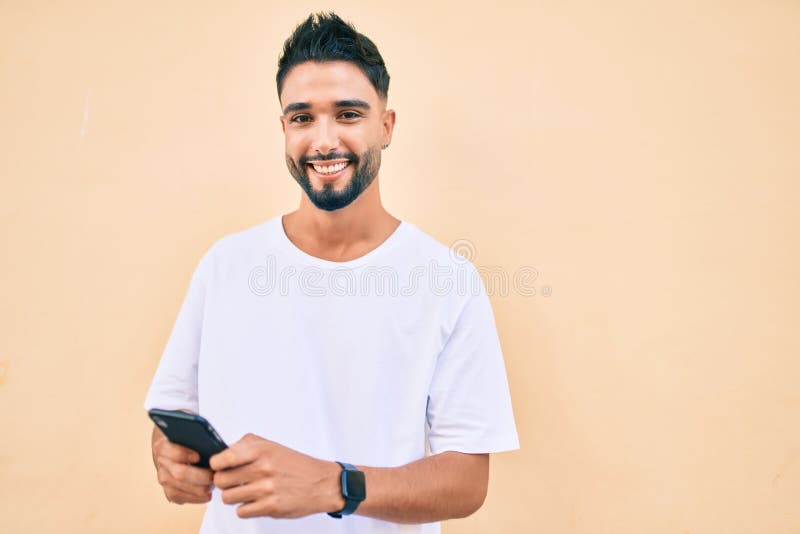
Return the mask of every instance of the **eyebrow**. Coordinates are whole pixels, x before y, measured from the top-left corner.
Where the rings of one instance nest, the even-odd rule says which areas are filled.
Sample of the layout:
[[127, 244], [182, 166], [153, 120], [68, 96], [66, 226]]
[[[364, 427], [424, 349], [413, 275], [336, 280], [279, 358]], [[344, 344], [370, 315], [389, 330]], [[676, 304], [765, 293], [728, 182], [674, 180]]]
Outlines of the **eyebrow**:
[[364, 101], [356, 99], [351, 100], [347, 100], [337, 101], [335, 104], [336, 107], [352, 107], [361, 108], [367, 110], [371, 109], [368, 103]]
[[298, 103], [293, 103], [286, 106], [283, 111], [285, 115], [286, 114], [295, 111], [308, 109], [311, 107], [310, 104], [303, 102], [296, 102]]
[[[363, 100], [354, 99], [335, 101], [334, 106], [338, 108], [351, 107], [360, 108], [366, 110], [371, 109], [369, 104]], [[311, 109], [311, 105], [306, 102], [296, 102], [288, 105], [283, 109], [284, 115], [294, 111]]]

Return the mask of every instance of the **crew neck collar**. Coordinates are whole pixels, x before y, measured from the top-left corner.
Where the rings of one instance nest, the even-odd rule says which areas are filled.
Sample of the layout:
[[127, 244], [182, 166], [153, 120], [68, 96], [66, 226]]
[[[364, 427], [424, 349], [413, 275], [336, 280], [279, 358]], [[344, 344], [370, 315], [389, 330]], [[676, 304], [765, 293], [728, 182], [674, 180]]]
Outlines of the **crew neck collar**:
[[380, 257], [384, 255], [391, 249], [392, 249], [406, 231], [409, 224], [402, 220], [395, 230], [382, 242], [374, 248], [363, 255], [354, 259], [340, 262], [323, 259], [307, 253], [298, 247], [288, 238], [283, 225], [283, 215], [279, 215], [273, 218], [273, 228], [278, 237], [283, 249], [302, 261], [304, 263], [328, 269], [343, 268], [352, 268], [375, 262]]

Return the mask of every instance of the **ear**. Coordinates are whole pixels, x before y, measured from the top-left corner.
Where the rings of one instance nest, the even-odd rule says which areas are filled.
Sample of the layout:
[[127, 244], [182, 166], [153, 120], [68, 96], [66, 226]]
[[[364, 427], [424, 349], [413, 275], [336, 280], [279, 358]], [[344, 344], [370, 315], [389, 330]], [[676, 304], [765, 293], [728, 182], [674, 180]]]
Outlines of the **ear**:
[[280, 116], [279, 118], [281, 125], [283, 133], [285, 134], [286, 130], [286, 125], [285, 118], [284, 116]]
[[395, 110], [388, 109], [383, 112], [382, 119], [382, 133], [383, 137], [382, 141], [382, 145], [387, 145], [391, 143], [392, 136], [396, 118]]

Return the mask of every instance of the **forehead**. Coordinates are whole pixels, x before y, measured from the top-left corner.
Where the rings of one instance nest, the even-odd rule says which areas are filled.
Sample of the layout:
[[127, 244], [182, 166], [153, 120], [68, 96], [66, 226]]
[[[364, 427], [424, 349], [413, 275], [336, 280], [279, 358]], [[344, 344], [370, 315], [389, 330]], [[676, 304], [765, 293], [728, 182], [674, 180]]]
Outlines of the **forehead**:
[[377, 102], [379, 98], [377, 93], [367, 77], [360, 68], [352, 63], [343, 61], [319, 62], [307, 61], [292, 68], [285, 77], [280, 98], [282, 106], [298, 102], [305, 102], [313, 105], [357, 98], [371, 103]]

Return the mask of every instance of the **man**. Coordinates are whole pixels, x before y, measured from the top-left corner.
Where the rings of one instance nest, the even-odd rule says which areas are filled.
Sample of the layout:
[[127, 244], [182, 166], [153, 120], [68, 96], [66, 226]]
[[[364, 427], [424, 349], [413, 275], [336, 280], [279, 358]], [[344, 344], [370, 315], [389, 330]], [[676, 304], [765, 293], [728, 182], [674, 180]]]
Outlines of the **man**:
[[[310, 15], [285, 43], [277, 78], [288, 169], [303, 190], [299, 209], [217, 241], [200, 260], [145, 402], [146, 408], [179, 409], [201, 414], [213, 424], [230, 447], [210, 459], [211, 470], [191, 465], [199, 459], [196, 452], [170, 443], [155, 426], [151, 446], [159, 480], [169, 501], [180, 503], [209, 503], [200, 532], [307, 533], [344, 532], [365, 533], [394, 532], [405, 522], [402, 532], [439, 532], [439, 520], [469, 516], [482, 505], [488, 487], [489, 453], [517, 449], [518, 444], [503, 361], [489, 299], [474, 266], [411, 224], [389, 215], [380, 202], [378, 174], [382, 151], [390, 145], [396, 113], [386, 107], [389, 75], [374, 43], [334, 14]], [[359, 481], [367, 486], [365, 500], [354, 485]]]

